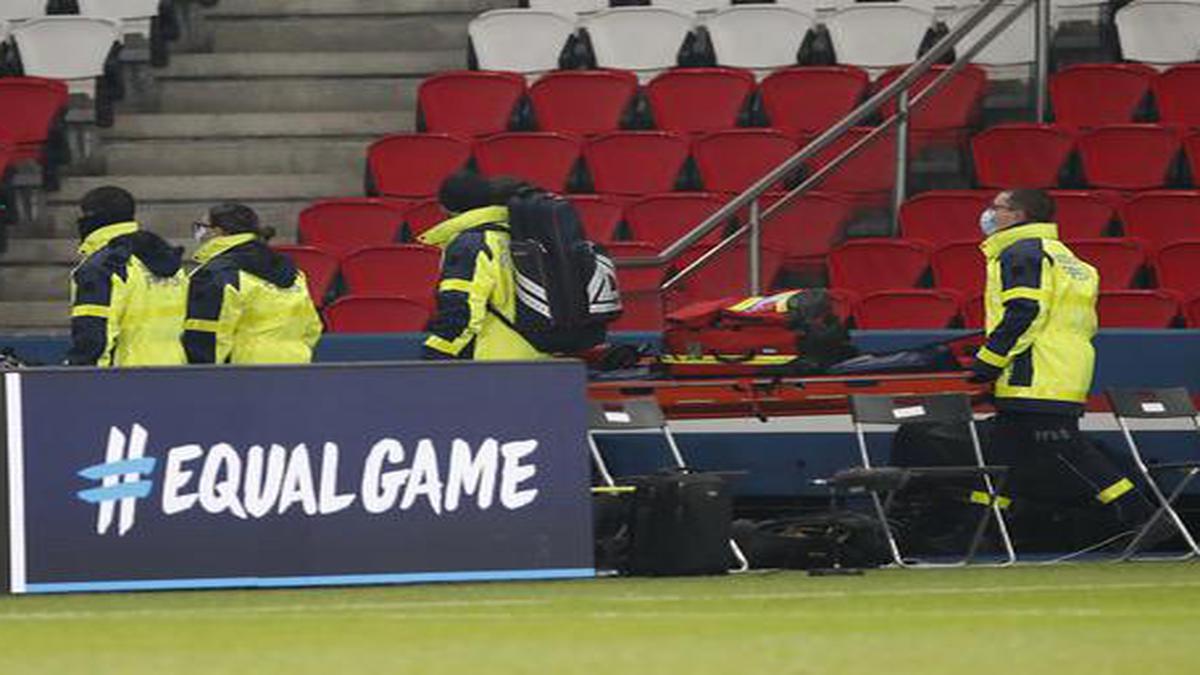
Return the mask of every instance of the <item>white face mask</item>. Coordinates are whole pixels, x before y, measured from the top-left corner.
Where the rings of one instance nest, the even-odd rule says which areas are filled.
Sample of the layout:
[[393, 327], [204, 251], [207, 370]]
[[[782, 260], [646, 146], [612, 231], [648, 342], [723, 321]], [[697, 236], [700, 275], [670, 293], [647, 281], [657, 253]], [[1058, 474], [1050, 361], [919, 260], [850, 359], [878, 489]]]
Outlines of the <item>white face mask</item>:
[[990, 207], [981, 213], [979, 221], [980, 229], [985, 237], [989, 237], [997, 231], [998, 227], [996, 220], [996, 212], [994, 208]]
[[193, 238], [198, 242], [203, 242], [208, 238], [211, 228], [200, 223], [195, 223], [193, 226]]

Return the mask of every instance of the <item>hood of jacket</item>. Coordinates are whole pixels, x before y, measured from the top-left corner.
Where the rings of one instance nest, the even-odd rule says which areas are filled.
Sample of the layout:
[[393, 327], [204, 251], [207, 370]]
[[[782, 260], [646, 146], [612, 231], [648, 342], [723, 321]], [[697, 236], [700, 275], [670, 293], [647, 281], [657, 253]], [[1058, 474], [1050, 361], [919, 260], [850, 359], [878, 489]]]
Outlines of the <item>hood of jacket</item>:
[[79, 252], [85, 258], [108, 246], [126, 249], [130, 255], [138, 258], [153, 275], [160, 277], [172, 277], [181, 269], [183, 248], [173, 246], [156, 234], [141, 230], [137, 222], [130, 221], [105, 226], [93, 231], [80, 245]]
[[492, 225], [508, 229], [508, 210], [507, 206], [489, 206], [467, 211], [442, 222], [420, 235], [417, 240], [423, 244], [445, 249], [460, 233], [486, 225]]
[[299, 275], [293, 262], [287, 257], [273, 250], [259, 239], [256, 233], [242, 233], [214, 238], [207, 241], [195, 252], [194, 259], [203, 266], [218, 257], [225, 257], [240, 269], [280, 288], [292, 287]]

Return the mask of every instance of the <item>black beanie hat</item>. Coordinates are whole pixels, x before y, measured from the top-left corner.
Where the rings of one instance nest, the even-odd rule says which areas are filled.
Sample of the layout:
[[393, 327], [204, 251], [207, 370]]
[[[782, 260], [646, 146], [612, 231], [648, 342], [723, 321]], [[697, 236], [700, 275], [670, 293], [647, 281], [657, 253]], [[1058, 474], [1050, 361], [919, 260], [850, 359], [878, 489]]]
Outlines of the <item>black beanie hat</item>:
[[92, 190], [85, 194], [80, 203], [81, 216], [77, 220], [80, 239], [85, 238], [95, 230], [105, 226], [134, 220], [136, 208], [135, 200], [130, 193], [121, 188], [113, 186], [103, 186]]
[[441, 205], [448, 211], [455, 213], [460, 213], [490, 205], [492, 200], [492, 192], [490, 183], [476, 172], [465, 170], [461, 170], [451, 175], [444, 180], [439, 188], [438, 199]]
[[249, 233], [260, 233], [259, 219], [255, 211], [249, 207], [238, 203], [223, 203], [211, 208], [209, 212], [209, 223], [213, 226], [218, 227], [230, 234]]

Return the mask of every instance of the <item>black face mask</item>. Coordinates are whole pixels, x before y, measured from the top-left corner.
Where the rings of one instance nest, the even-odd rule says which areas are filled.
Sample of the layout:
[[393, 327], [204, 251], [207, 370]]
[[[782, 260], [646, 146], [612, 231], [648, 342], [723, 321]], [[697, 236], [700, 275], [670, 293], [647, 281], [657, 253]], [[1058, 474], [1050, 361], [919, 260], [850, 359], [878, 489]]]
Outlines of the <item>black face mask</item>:
[[84, 213], [77, 218], [76, 222], [80, 240], [84, 239], [92, 232], [108, 224], [105, 218], [97, 214], [91, 213]]

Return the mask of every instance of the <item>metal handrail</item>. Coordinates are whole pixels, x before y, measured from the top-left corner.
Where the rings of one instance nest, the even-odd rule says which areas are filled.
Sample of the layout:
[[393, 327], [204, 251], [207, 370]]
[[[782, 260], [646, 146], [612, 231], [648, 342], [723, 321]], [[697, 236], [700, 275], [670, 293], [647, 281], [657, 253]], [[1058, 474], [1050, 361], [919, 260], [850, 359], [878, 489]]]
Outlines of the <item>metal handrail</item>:
[[[1020, 0], [1004, 17], [911, 101], [907, 101], [907, 89], [998, 7], [1010, 0], [985, 0], [980, 7], [950, 31], [896, 79], [856, 108], [837, 124], [820, 134], [800, 150], [719, 209], [656, 256], [623, 259], [617, 262], [618, 267], [654, 267], [670, 263], [745, 207], [751, 206], [751, 224], [742, 226], [663, 284], [661, 289], [669, 290], [746, 234], [751, 233], [752, 248], [757, 248], [761, 221], [768, 219], [814, 185], [876, 138], [907, 119], [907, 110], [938, 90], [1033, 3], [1049, 5], [1048, 0]], [[902, 98], [898, 112], [813, 174], [760, 214], [758, 200], [773, 186], [878, 110], [889, 100], [898, 95]], [[752, 287], [758, 283], [757, 256], [752, 254]]]

